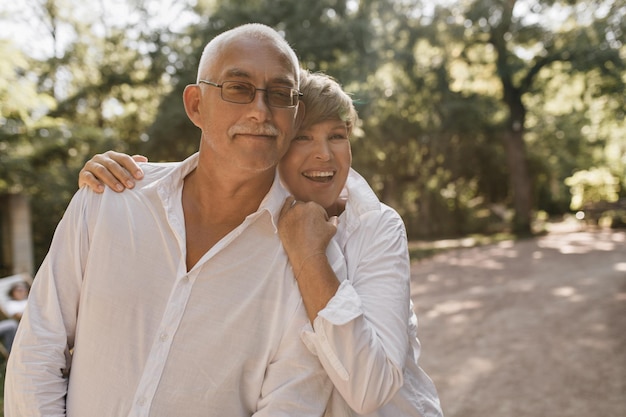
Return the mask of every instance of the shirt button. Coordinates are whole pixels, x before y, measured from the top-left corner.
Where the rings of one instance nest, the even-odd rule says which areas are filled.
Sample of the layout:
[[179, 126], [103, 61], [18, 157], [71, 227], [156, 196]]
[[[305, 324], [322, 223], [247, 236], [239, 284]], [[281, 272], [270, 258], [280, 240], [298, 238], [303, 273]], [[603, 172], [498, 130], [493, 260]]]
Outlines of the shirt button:
[[137, 404], [141, 406], [145, 406], [147, 401], [145, 397], [140, 397], [137, 402]]
[[188, 276], [184, 276], [182, 279], [182, 282], [186, 284], [186, 283], [190, 282], [188, 281], [190, 280]]
[[162, 333], [160, 336], [160, 340], [163, 342], [167, 341], [168, 337], [168, 334], [166, 333]]

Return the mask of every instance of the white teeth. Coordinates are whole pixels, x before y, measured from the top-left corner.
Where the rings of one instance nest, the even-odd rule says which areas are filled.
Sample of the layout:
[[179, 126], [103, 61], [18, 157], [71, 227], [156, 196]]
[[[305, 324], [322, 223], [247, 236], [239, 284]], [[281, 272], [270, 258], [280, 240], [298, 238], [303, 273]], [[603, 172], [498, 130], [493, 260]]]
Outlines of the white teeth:
[[304, 175], [308, 177], [326, 177], [333, 176], [333, 172], [332, 171], [328, 171], [324, 172], [325, 171], [318, 171], [320, 172], [315, 172], [305, 173]]

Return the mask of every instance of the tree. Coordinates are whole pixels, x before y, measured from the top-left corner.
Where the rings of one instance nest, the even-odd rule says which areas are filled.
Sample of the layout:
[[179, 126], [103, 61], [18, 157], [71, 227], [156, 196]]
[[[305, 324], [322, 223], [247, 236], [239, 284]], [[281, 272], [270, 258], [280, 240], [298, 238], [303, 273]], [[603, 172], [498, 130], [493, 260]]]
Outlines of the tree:
[[[133, 32], [110, 23], [101, 15], [91, 13], [89, 18], [78, 18], [79, 3], [61, 0], [47, 0], [40, 2], [30, 1], [31, 18], [39, 22], [40, 43], [50, 45], [44, 57], [27, 57], [14, 51], [8, 51], [4, 56], [2, 72], [7, 83], [4, 87], [0, 85], [0, 147], [8, 151], [0, 153], [3, 164], [0, 168], [0, 190], [17, 190], [31, 197], [36, 262], [40, 263], [47, 250], [53, 231], [76, 187], [77, 174], [86, 159], [95, 153], [110, 149], [128, 150], [133, 141], [139, 142], [148, 125], [153, 121], [157, 103], [168, 87], [165, 68], [154, 68], [166, 64], [143, 54], [142, 50], [152, 33]], [[130, 33], [136, 34], [131, 40]]]
[[186, 117], [181, 99], [184, 86], [195, 81], [199, 56], [206, 42], [226, 28], [256, 20], [277, 28], [295, 48], [304, 66], [334, 75], [354, 98], [361, 120], [353, 138], [353, 166], [366, 177], [379, 196], [403, 214], [410, 238], [437, 237], [503, 230], [509, 223], [517, 234], [529, 234], [533, 211], [543, 210], [556, 215], [569, 210], [569, 191], [563, 180], [574, 173], [591, 167], [606, 168], [620, 181], [619, 195], [626, 191], [624, 103], [625, 9], [623, 2], [605, 0], [591, 4], [573, 0], [476, 0], [429, 2], [398, 0], [324, 0], [312, 3], [283, 0], [164, 0], [164, 5], [176, 18], [160, 24], [150, 2], [116, 2], [126, 7], [123, 21], [111, 13], [106, 2], [95, 5], [73, 0], [29, 0], [10, 4], [23, 7], [23, 13], [10, 13], [11, 18], [28, 19], [31, 27], [37, 28], [38, 45], [48, 45], [34, 57], [8, 52], [0, 65], [0, 188], [18, 187], [33, 196], [39, 257], [46, 250], [55, 225], [75, 188], [77, 171], [90, 155], [110, 148], [147, 155], [152, 161], [184, 159], [198, 148], [199, 132]]
[[[623, 18], [626, 13], [626, 6], [617, 2], [607, 1], [599, 2], [606, 11], [594, 10], [583, 1], [570, 1], [508, 0], [500, 2], [489, 0], [478, 0], [465, 5], [465, 19], [461, 22], [467, 29], [464, 33], [469, 45], [480, 43], [493, 47], [495, 54], [496, 73], [501, 83], [501, 97], [508, 110], [502, 133], [506, 151], [514, 209], [513, 230], [522, 235], [531, 233], [531, 212], [534, 206], [532, 195], [532, 182], [525, 141], [527, 129], [527, 106], [524, 102], [527, 96], [539, 93], [534, 87], [543, 70], [552, 67], [557, 63], [568, 63], [569, 73], [589, 73], [592, 67], [603, 68], [604, 81], [612, 85], [614, 94], [623, 94], [624, 84], [621, 75], [624, 70], [624, 63], [620, 56], [621, 43], [616, 40], [623, 39]], [[556, 20], [541, 18], [546, 15], [555, 16]]]
[[325, 0], [311, 3], [282, 0], [240, 0], [217, 2], [198, 2], [194, 9], [198, 16], [204, 16], [204, 20], [189, 27], [183, 35], [171, 38], [170, 50], [185, 50], [189, 53], [178, 57], [181, 61], [172, 77], [174, 87], [166, 99], [161, 102], [155, 122], [148, 131], [149, 141], [137, 147], [137, 151], [145, 154], [153, 160], [163, 160], [182, 159], [198, 148], [199, 130], [188, 120], [182, 105], [182, 93], [186, 85], [195, 82], [199, 58], [204, 47], [209, 40], [226, 29], [249, 22], [263, 23], [278, 29], [293, 46], [305, 66], [313, 70], [322, 70], [341, 79], [349, 79], [347, 73], [353, 76], [357, 57], [365, 55], [362, 35], [366, 32], [358, 16], [351, 11], [346, 1]]

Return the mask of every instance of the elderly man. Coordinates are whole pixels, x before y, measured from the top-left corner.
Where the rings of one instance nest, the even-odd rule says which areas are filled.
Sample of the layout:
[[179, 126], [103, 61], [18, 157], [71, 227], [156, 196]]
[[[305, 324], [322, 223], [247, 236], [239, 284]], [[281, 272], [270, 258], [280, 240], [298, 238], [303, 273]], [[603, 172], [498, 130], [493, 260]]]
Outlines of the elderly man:
[[308, 322], [296, 282], [276, 231], [277, 218], [287, 194], [276, 178], [275, 167], [287, 149], [304, 113], [299, 98], [299, 63], [291, 47], [271, 28], [251, 23], [220, 34], [206, 46], [200, 62], [197, 83], [186, 87], [183, 97], [186, 113], [202, 133], [198, 153], [181, 163], [145, 165], [145, 178], [132, 192], [96, 194], [83, 188], [75, 195], [57, 229], [49, 252], [37, 275], [7, 369], [5, 409], [6, 417], [45, 416], [93, 417], [270, 416], [321, 416], [332, 388], [320, 364], [300, 340], [300, 331]]

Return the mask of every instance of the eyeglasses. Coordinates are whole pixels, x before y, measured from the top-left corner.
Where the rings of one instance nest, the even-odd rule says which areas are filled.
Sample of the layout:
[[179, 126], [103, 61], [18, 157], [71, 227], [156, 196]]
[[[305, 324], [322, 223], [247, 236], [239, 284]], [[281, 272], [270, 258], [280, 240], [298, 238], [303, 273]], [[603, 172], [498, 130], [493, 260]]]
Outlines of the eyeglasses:
[[240, 104], [246, 104], [251, 103], [254, 99], [257, 91], [264, 91], [269, 105], [273, 107], [284, 108], [290, 108], [294, 107], [299, 103], [299, 97], [304, 95], [297, 90], [289, 87], [269, 87], [265, 89], [258, 88], [250, 83], [242, 81], [226, 81], [221, 84], [219, 84], [205, 80], [199, 80], [199, 83], [207, 84], [221, 89], [221, 98], [225, 101]]

